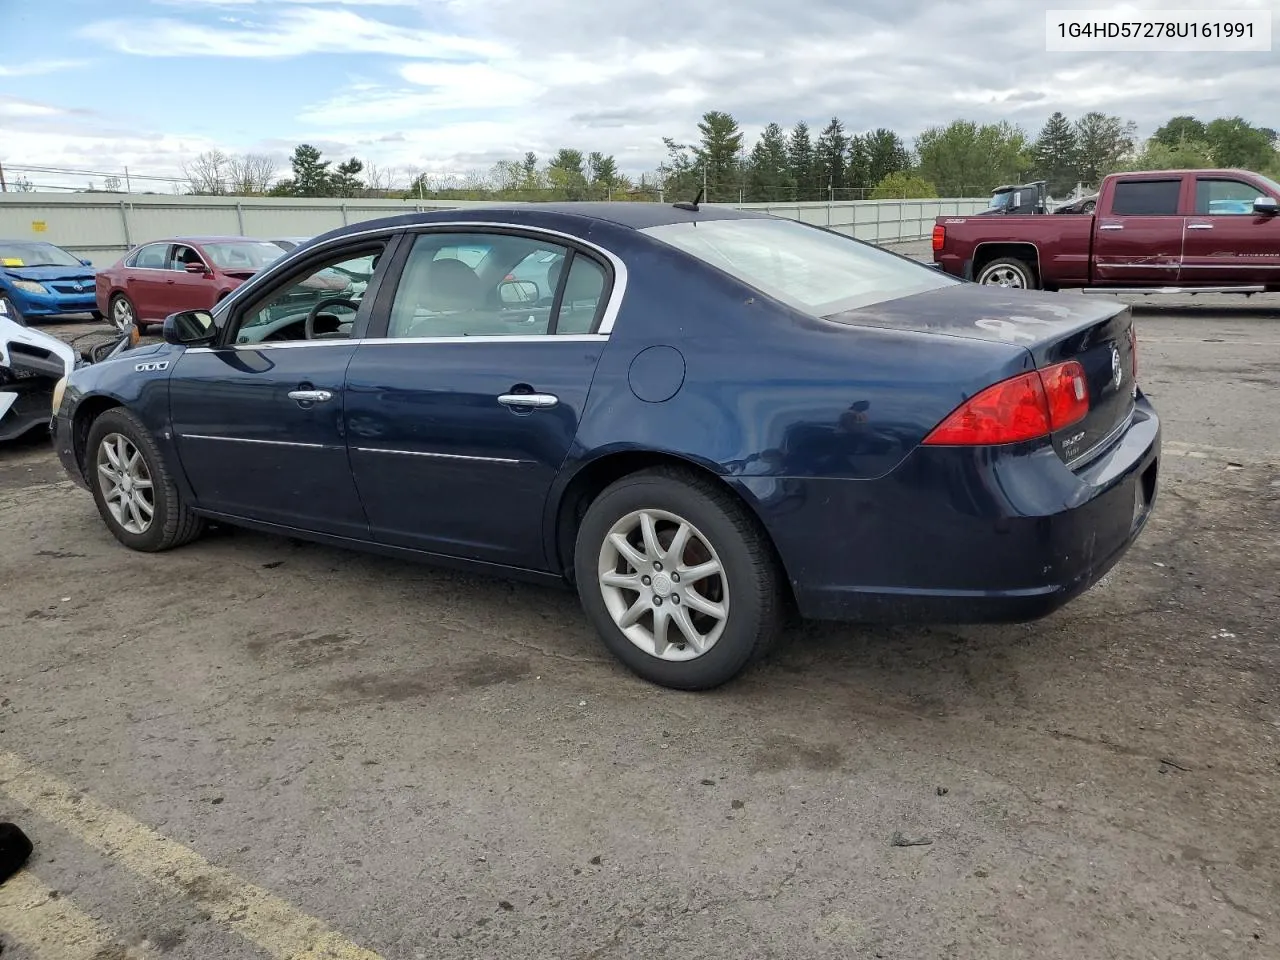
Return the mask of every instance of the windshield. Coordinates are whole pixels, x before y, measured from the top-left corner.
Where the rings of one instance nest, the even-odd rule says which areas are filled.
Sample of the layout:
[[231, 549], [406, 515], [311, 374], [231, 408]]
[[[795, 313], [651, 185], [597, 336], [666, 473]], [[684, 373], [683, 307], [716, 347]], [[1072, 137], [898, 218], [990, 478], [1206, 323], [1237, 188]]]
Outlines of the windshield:
[[993, 195], [987, 209], [1004, 209], [1010, 205], [1014, 195], [1012, 191]]
[[259, 270], [281, 256], [285, 253], [280, 247], [273, 243], [265, 241], [233, 241], [202, 244], [202, 249], [216, 266], [226, 269]]
[[81, 261], [66, 251], [52, 244], [40, 242], [0, 241], [0, 266], [11, 267], [64, 266], [84, 267]]
[[647, 228], [641, 231], [722, 270], [771, 297], [812, 316], [822, 317], [943, 287], [960, 282], [926, 266], [831, 231], [790, 220], [778, 218], [744, 218], [670, 224]]

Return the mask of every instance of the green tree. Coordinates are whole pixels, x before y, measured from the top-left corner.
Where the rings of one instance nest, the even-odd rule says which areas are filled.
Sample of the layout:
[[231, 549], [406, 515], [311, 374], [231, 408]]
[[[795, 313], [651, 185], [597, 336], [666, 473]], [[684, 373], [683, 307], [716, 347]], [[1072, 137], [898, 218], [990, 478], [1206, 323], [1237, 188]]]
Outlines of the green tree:
[[1275, 162], [1275, 132], [1269, 129], [1255, 127], [1239, 116], [1212, 120], [1206, 125], [1204, 140], [1210, 144], [1216, 163], [1223, 167], [1257, 170]]
[[364, 186], [358, 175], [364, 170], [363, 162], [353, 157], [337, 166], [335, 174], [329, 178], [328, 195], [340, 197], [355, 197], [363, 190]]
[[942, 196], [977, 196], [987, 193], [995, 186], [1020, 179], [1028, 164], [1026, 135], [1017, 127], [1003, 121], [996, 124], [979, 125], [970, 120], [957, 120], [945, 127], [931, 127], [920, 134], [916, 141], [916, 149], [919, 159], [918, 173], [924, 179], [934, 184]]
[[693, 200], [702, 185], [701, 171], [692, 145], [677, 142], [669, 137], [664, 137], [663, 141], [668, 151], [668, 159], [660, 165], [657, 172], [661, 179], [658, 185], [670, 200]]
[[589, 154], [587, 160], [587, 169], [590, 195], [595, 199], [611, 199], [614, 192], [620, 188], [625, 179], [620, 175], [614, 156], [595, 151]]
[[1151, 139], [1167, 147], [1173, 148], [1186, 141], [1207, 142], [1205, 126], [1201, 121], [1194, 117], [1187, 115], [1180, 115], [1172, 118], [1155, 131]]
[[849, 137], [838, 117], [833, 117], [820, 134], [815, 147], [816, 165], [823, 199], [843, 199], [845, 193], [849, 143]]
[[911, 164], [910, 153], [901, 139], [895, 132], [886, 128], [879, 128], [861, 138], [866, 155], [866, 175], [863, 183], [878, 185], [892, 173], [909, 171]]
[[322, 155], [319, 149], [309, 144], [297, 145], [291, 159], [292, 177], [280, 183], [277, 190], [285, 195], [305, 197], [323, 197], [331, 195], [331, 182], [333, 175], [329, 168], [331, 161], [321, 159]]
[[794, 198], [795, 183], [792, 177], [788, 158], [786, 135], [778, 123], [769, 123], [753, 148], [748, 162], [746, 195], [749, 202], [763, 202], [787, 200]]
[[1047, 188], [1050, 195], [1062, 195], [1071, 191], [1080, 178], [1079, 163], [1079, 148], [1076, 133], [1070, 122], [1061, 111], [1053, 113], [1042, 128], [1032, 148], [1036, 174], [1047, 181]]
[[1075, 130], [1077, 139], [1079, 163], [1079, 179], [1090, 185], [1097, 185], [1103, 176], [1118, 169], [1132, 153], [1135, 145], [1136, 123], [1123, 121], [1119, 116], [1106, 115], [1098, 111], [1092, 111], [1083, 115], [1076, 123]]
[[850, 199], [866, 199], [866, 188], [873, 185], [871, 170], [872, 159], [870, 138], [873, 134], [851, 135], [847, 155], [845, 178], [846, 185], [850, 190]]
[[788, 142], [787, 152], [791, 178], [796, 185], [796, 200], [802, 202], [820, 199], [815, 172], [815, 155], [809, 129], [806, 123], [801, 121], [794, 126]]
[[877, 184], [871, 196], [874, 200], [931, 198], [939, 196], [933, 184], [916, 174], [901, 170], [889, 173]]
[[701, 136], [700, 144], [694, 150], [707, 187], [706, 202], [725, 202], [737, 200], [742, 182], [740, 156], [743, 144], [743, 134], [734, 118], [728, 113], [721, 111], [710, 111], [704, 114], [698, 125]]
[[1130, 161], [1124, 165], [1123, 169], [1134, 170], [1198, 169], [1214, 167], [1216, 163], [1211, 146], [1203, 140], [1184, 139], [1176, 141], [1171, 145], [1166, 141], [1153, 136], [1146, 143], [1143, 150]]
[[568, 200], [581, 200], [585, 198], [588, 184], [584, 171], [584, 159], [581, 150], [562, 147], [549, 163], [547, 170], [547, 177], [551, 189], [561, 198]]

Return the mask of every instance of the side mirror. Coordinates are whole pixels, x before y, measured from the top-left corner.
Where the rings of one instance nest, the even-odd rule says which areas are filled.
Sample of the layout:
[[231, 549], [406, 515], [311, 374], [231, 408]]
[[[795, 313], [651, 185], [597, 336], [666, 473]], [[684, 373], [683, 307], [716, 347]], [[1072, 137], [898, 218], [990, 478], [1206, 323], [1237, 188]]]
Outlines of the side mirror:
[[502, 282], [499, 287], [499, 294], [502, 304], [512, 306], [536, 303], [538, 297], [538, 287], [536, 283], [529, 281], [510, 280]]
[[192, 274], [203, 274], [208, 272], [208, 268], [202, 263], [187, 263], [185, 266], [185, 272]]
[[211, 343], [216, 336], [217, 329], [212, 316], [207, 310], [190, 310], [169, 315], [165, 320], [163, 326], [163, 338], [165, 342], [176, 345], [192, 346]]
[[1280, 205], [1275, 198], [1264, 196], [1258, 196], [1253, 203], [1253, 209], [1255, 213], [1269, 215], [1276, 214], [1280, 209]]

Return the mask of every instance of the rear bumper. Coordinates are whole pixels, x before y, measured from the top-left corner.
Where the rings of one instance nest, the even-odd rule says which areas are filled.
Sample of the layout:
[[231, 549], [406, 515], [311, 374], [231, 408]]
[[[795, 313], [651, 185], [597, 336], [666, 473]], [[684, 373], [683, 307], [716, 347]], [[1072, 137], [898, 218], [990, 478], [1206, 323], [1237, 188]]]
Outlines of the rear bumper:
[[1051, 448], [918, 448], [891, 475], [875, 480], [772, 481], [777, 489], [758, 504], [786, 566], [802, 616], [814, 619], [877, 622], [962, 623], [1030, 621], [1048, 615], [1094, 585], [1121, 559], [1145, 526], [1157, 494], [1161, 434], [1160, 419], [1145, 398], [1139, 397], [1133, 422], [1110, 449], [1078, 474], [1067, 469]]

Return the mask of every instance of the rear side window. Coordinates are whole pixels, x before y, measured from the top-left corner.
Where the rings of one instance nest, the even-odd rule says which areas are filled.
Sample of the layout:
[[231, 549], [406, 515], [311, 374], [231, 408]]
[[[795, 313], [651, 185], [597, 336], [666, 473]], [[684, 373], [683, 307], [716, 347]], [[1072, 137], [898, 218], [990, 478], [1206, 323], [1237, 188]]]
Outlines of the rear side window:
[[1177, 215], [1181, 188], [1181, 179], [1165, 179], [1161, 180], [1125, 180], [1117, 182], [1112, 203], [1112, 213], [1117, 215], [1148, 216]]

